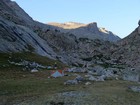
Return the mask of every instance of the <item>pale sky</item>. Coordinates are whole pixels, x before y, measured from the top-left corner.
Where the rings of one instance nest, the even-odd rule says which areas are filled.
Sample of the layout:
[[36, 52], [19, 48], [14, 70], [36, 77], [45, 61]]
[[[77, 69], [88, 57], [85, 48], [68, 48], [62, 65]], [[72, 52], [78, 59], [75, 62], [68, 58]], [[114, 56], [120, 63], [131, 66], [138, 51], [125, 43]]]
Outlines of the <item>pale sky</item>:
[[100, 27], [104, 27], [108, 30], [112, 31], [115, 34], [122, 38], [130, 34], [138, 25], [138, 21], [140, 18], [140, 0], [12, 0], [17, 2], [21, 8], [23, 8], [33, 19], [44, 23], [53, 22], [61, 22], [59, 23], [67, 22], [71, 22], [69, 21], [75, 22], [86, 23], [97, 22], [99, 28]]

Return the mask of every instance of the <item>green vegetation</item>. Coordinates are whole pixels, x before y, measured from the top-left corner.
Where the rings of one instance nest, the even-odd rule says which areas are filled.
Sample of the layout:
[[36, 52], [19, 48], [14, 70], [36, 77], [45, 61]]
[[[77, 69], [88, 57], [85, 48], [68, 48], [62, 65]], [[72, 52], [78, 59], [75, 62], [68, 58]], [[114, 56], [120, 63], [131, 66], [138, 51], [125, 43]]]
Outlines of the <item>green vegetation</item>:
[[69, 77], [57, 78], [58, 79], [52, 78], [48, 78], [50, 75], [50, 71], [46, 70], [41, 71], [37, 73], [33, 73], [20, 71], [14, 70], [2, 71], [1, 69], [0, 74], [0, 104], [10, 104], [10, 105], [16, 102], [22, 102], [23, 100], [21, 99], [27, 99], [27, 100], [31, 98], [42, 97], [44, 95], [50, 96], [51, 95], [58, 92], [72, 90], [76, 90], [77, 87], [76, 86], [72, 86], [68, 88], [67, 86], [65, 87], [64, 88], [63, 82], [67, 80], [69, 78], [73, 79], [73, 77]]
[[[25, 52], [23, 53], [0, 53], [0, 68], [7, 69], [9, 68], [10, 70], [12, 66], [14, 69], [15, 67], [16, 66], [9, 64], [8, 60], [13, 61], [18, 63], [19, 62], [22, 60], [25, 60], [35, 62], [41, 64], [45, 66], [53, 66], [55, 63], [56, 61], [58, 68], [62, 68], [66, 66], [67, 65], [65, 65], [62, 63], [56, 60], [49, 59], [48, 57], [38, 55], [34, 53]], [[17, 66], [16, 69], [18, 68]]]

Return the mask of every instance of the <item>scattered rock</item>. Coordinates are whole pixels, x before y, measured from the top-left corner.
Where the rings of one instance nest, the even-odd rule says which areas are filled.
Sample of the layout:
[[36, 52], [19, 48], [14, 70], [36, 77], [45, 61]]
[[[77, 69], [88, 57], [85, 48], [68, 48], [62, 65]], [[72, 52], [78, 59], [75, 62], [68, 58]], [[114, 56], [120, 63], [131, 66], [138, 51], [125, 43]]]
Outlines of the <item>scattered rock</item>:
[[49, 103], [45, 105], [50, 105], [50, 102], [56, 103], [63, 102], [64, 104], [65, 105], [92, 105], [90, 101], [89, 99], [88, 101], [88, 96], [89, 98], [91, 94], [87, 92], [83, 91], [67, 91], [69, 92], [64, 92], [55, 94], [51, 99], [51, 101], [47, 102]]
[[123, 80], [131, 81], [138, 82], [140, 81], [140, 76], [138, 71], [137, 70], [133, 70], [132, 72], [131, 68], [127, 68], [123, 73]]
[[64, 85], [74, 85], [78, 84], [78, 81], [76, 80], [69, 80], [65, 82], [64, 81]]
[[84, 68], [80, 68], [76, 67], [78, 68], [75, 67], [73, 68], [71, 68], [66, 71], [71, 72], [80, 73], [84, 73], [88, 71]]
[[16, 62], [8, 60], [9, 63], [13, 65], [19, 66], [23, 66], [23, 70], [31, 70], [32, 73], [32, 69], [34, 72], [34, 69], [42, 68], [43, 69], [47, 67], [45, 66], [44, 66], [35, 62], [34, 62], [23, 60], [21, 58], [20, 62]]
[[83, 77], [79, 75], [80, 76], [78, 76], [74, 79], [77, 80], [78, 82], [81, 81], [79, 82], [84, 81], [84, 78]]
[[80, 97], [88, 95], [86, 92], [80, 91], [72, 91], [68, 92], [58, 93], [59, 96], [70, 97]]
[[128, 87], [128, 89], [132, 90], [134, 92], [140, 92], [140, 86], [130, 86], [132, 87]]
[[105, 74], [105, 69], [102, 67], [100, 66], [96, 66], [91, 70], [98, 75], [102, 75]]
[[89, 76], [90, 75], [93, 75], [95, 73], [92, 71], [88, 71]]
[[94, 76], [90, 76], [89, 79], [89, 81], [96, 81], [97, 80]]
[[97, 77], [96, 81], [104, 81], [104, 80], [106, 76], [104, 75]]

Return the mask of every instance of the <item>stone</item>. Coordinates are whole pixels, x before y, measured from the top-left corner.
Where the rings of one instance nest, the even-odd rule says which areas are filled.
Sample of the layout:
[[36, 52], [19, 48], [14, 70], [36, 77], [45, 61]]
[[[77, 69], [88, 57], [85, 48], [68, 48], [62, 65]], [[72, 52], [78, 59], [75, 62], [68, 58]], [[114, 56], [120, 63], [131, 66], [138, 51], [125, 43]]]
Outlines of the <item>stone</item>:
[[131, 86], [127, 88], [131, 90], [134, 92], [140, 92], [140, 86]]
[[122, 76], [123, 80], [131, 81], [135, 82], [139, 82], [140, 80], [140, 76], [139, 71], [135, 70], [132, 70], [132, 68], [126, 68], [124, 71]]
[[104, 75], [105, 73], [105, 69], [103, 67], [99, 66], [95, 66], [93, 69], [93, 71], [97, 71], [95, 73], [98, 75]]
[[106, 81], [104, 80], [106, 76], [104, 75], [97, 77], [96, 81]]
[[88, 71], [89, 76], [90, 75], [93, 75], [95, 73], [92, 71]]
[[97, 80], [94, 76], [90, 76], [89, 79], [89, 81], [97, 81]]
[[139, 74], [124, 74], [123, 76], [123, 80], [131, 81], [138, 82], [139, 82], [139, 78], [140, 78]]
[[88, 74], [84, 76], [87, 78], [88, 78], [92, 76], [93, 75]]
[[105, 75], [107, 77], [113, 77], [114, 75], [113, 71], [109, 70], [106, 70], [103, 75]]
[[78, 76], [74, 79], [77, 80], [79, 82], [80, 81], [84, 81], [84, 78], [83, 77], [79, 75], [80, 76]]
[[78, 84], [78, 81], [76, 80], [69, 80], [65, 82], [64, 81], [64, 85], [74, 85]]
[[31, 70], [31, 74], [32, 73], [38, 72], [38, 70], [34, 68], [34, 69]]
[[91, 82], [86, 82], [85, 84], [86, 86], [91, 85]]

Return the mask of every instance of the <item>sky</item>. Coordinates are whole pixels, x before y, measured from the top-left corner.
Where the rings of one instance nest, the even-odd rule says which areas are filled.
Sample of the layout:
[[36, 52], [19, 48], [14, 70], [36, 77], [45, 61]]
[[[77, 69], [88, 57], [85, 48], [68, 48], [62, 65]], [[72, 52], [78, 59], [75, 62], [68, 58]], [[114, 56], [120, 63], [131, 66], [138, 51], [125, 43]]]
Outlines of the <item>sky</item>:
[[33, 19], [43, 23], [56, 22], [62, 23], [67, 22], [71, 22], [88, 23], [97, 22], [98, 27], [103, 27], [117, 35], [122, 38], [126, 37], [128, 35], [133, 31], [134, 31], [137, 26], [138, 28], [138, 21], [140, 18], [140, 5], [139, 7], [140, 1], [138, 0], [13, 0], [11, 1], [16, 1], [21, 8], [25, 10], [25, 12], [29, 14]]

